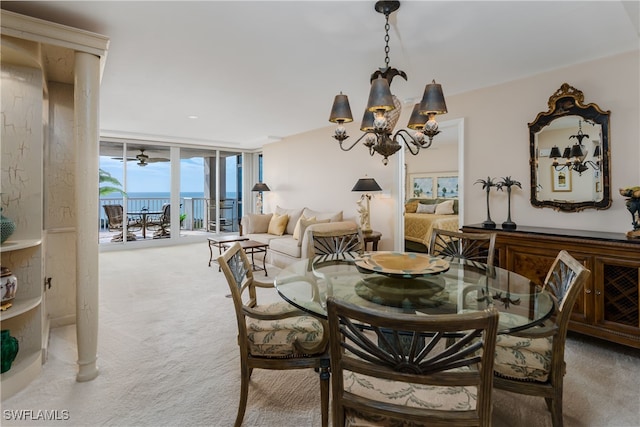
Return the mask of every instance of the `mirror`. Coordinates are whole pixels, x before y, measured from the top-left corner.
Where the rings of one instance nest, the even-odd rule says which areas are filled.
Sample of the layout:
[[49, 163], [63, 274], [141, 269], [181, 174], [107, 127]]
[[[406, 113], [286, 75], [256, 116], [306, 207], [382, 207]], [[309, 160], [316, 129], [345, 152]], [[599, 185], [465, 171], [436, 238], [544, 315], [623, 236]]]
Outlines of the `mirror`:
[[583, 105], [584, 97], [582, 92], [565, 83], [548, 99], [549, 111], [539, 113], [533, 122], [529, 123], [531, 184], [531, 204], [536, 207], [550, 207], [559, 211], [574, 212], [589, 208], [606, 209], [611, 206], [610, 179], [609, 111], [603, 111], [595, 104]]

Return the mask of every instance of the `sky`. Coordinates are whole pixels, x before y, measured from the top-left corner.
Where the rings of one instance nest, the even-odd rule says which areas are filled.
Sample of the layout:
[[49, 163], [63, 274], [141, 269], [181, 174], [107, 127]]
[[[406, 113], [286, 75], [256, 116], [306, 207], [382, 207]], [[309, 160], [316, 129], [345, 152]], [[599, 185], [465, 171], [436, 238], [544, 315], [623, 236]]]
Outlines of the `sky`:
[[[132, 193], [141, 192], [170, 192], [170, 162], [151, 163], [144, 167], [138, 166], [136, 161], [128, 161], [127, 166], [127, 187], [125, 191]], [[185, 159], [181, 159], [181, 176], [180, 189], [181, 193], [204, 193], [204, 158], [198, 157]], [[106, 156], [100, 156], [100, 168], [108, 172], [124, 184], [123, 173], [123, 162]], [[226, 183], [234, 183], [236, 179], [235, 173], [237, 169], [233, 167], [227, 167]], [[227, 161], [235, 164], [235, 157], [228, 157]]]

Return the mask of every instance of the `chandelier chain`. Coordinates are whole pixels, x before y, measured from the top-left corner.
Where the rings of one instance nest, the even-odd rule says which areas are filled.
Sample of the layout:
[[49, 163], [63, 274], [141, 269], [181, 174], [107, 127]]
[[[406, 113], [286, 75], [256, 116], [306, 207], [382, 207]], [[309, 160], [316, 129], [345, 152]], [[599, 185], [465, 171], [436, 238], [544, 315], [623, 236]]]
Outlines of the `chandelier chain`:
[[390, 49], [389, 46], [389, 39], [390, 41], [389, 32], [390, 27], [389, 22], [389, 14], [385, 14], [386, 21], [385, 26], [385, 50], [384, 48], [385, 54], [385, 65], [388, 69], [390, 63], [389, 54]]

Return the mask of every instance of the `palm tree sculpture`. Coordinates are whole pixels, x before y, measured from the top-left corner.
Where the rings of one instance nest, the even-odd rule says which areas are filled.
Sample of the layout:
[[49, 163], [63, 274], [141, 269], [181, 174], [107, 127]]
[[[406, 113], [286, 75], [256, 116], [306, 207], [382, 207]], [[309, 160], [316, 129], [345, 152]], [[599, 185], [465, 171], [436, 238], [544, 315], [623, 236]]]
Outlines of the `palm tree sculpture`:
[[510, 176], [501, 178], [503, 179], [497, 185], [498, 190], [502, 190], [503, 186], [507, 188], [508, 198], [508, 216], [506, 221], [502, 223], [502, 229], [516, 229], [517, 226], [516, 223], [511, 220], [511, 187], [516, 186], [522, 188], [520, 182], [512, 180]]
[[495, 228], [496, 226], [495, 222], [491, 220], [490, 213], [490, 209], [489, 200], [491, 187], [496, 187], [499, 185], [491, 177], [487, 177], [487, 180], [479, 179], [473, 184], [481, 183], [483, 185], [482, 189], [486, 191], [487, 216], [487, 220], [482, 223], [483, 228]]

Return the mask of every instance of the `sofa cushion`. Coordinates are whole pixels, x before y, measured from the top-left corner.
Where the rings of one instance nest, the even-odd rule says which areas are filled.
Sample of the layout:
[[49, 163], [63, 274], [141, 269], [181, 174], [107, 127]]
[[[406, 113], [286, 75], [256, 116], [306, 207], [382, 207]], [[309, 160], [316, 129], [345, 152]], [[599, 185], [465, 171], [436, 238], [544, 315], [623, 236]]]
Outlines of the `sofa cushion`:
[[303, 237], [306, 230], [309, 226], [314, 224], [329, 223], [330, 221], [328, 218], [326, 219], [319, 220], [314, 217], [311, 217], [313, 218], [301, 220], [300, 228], [299, 233], [300, 238], [298, 240], [297, 238], [298, 244], [298, 246], [301, 246], [303, 241]]
[[270, 240], [269, 245], [269, 250], [278, 252], [297, 258], [301, 258], [301, 249], [298, 243], [298, 240], [294, 240], [292, 236], [286, 236]]
[[281, 236], [285, 233], [288, 221], [289, 221], [289, 217], [286, 213], [281, 215], [276, 213], [274, 213], [269, 223], [268, 228], [268, 233], [274, 235]]
[[296, 224], [294, 229], [293, 236], [294, 239], [299, 239], [301, 234], [300, 233], [300, 224], [303, 219], [306, 221], [313, 220], [315, 221], [317, 219], [314, 217], [308, 218], [303, 215], [301, 215]]
[[262, 243], [269, 244], [272, 240], [284, 238], [284, 236], [277, 236], [272, 234], [264, 233], [254, 233], [250, 234], [246, 234], [246, 238], [247, 237], [251, 240], [256, 241]]
[[243, 232], [247, 234], [256, 233], [267, 233], [270, 221], [273, 214], [248, 214], [247, 217], [248, 221], [245, 228]]
[[305, 208], [302, 213], [305, 217], [310, 218], [315, 216], [317, 220], [323, 220], [328, 219], [332, 222], [336, 222], [343, 221], [343, 211], [335, 212], [322, 212], [316, 211], [306, 208]]
[[[283, 208], [279, 206], [276, 206], [275, 213], [279, 215], [285, 214], [289, 216], [289, 220], [285, 232], [286, 234], [293, 235], [295, 227], [299, 219], [303, 212], [303, 208], [297, 209], [289, 209]], [[308, 218], [312, 215], [307, 215]]]

